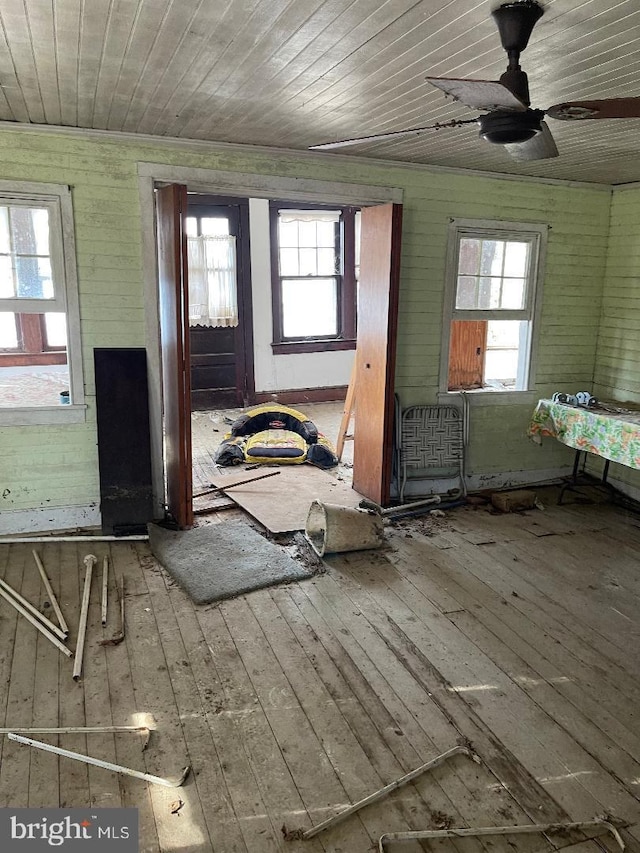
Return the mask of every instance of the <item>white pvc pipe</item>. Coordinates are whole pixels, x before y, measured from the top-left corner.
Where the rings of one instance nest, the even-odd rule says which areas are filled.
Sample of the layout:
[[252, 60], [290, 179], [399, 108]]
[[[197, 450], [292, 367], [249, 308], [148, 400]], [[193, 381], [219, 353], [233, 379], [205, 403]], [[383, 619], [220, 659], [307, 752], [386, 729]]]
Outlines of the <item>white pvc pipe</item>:
[[47, 630], [43, 623], [33, 617], [19, 602], [0, 587], [0, 595], [6, 600], [22, 615], [62, 652], [69, 657], [73, 657], [73, 653], [54, 635]]
[[542, 834], [572, 830], [577, 830], [601, 828], [611, 833], [623, 852], [626, 846], [616, 827], [609, 821], [603, 818], [590, 821], [559, 823], [488, 827], [453, 828], [445, 830], [424, 830], [387, 833], [379, 838], [378, 847], [379, 853], [385, 853], [385, 842], [401, 842], [415, 840], [509, 835], [522, 834]]
[[65, 640], [68, 636], [69, 632], [68, 626], [65, 620], [49, 579], [44, 568], [44, 566], [35, 548], [32, 552], [42, 580], [61, 628], [65, 635]]
[[131, 776], [149, 782], [169, 787], [180, 787], [185, 781], [190, 770], [189, 766], [184, 768], [179, 778], [174, 781], [135, 770], [57, 747], [10, 732], [6, 734], [10, 740], [85, 763], [118, 773]]
[[64, 641], [68, 638], [61, 629], [53, 623], [32, 604], [22, 596], [8, 584], [4, 580], [0, 579], [0, 587], [8, 593], [15, 599], [37, 619], [41, 622], [48, 631], [58, 636], [60, 640]]
[[78, 681], [81, 677], [86, 630], [90, 595], [93, 565], [97, 562], [97, 558], [91, 554], [84, 557], [84, 562], [86, 567], [86, 571], [78, 633], [73, 673], [73, 680]]
[[30, 537], [0, 537], [0, 544], [10, 544], [64, 542], [107, 542], [130, 541], [148, 541], [149, 537], [146, 535], [128, 535], [124, 536], [106, 535], [70, 535]]
[[103, 559], [102, 584], [101, 622], [104, 627], [107, 622], [108, 592], [108, 580], [109, 558], [105, 555]]

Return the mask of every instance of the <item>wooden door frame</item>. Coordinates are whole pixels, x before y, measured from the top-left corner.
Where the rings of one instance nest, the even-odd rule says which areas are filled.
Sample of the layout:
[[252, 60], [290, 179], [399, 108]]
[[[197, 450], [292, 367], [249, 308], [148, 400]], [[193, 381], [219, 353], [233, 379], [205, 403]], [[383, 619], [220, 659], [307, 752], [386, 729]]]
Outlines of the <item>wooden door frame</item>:
[[184, 183], [190, 192], [239, 198], [286, 198], [292, 201], [322, 202], [358, 206], [392, 203], [402, 204], [404, 191], [400, 188], [298, 178], [138, 162], [138, 182], [142, 236], [142, 262], [144, 282], [145, 314], [145, 332], [148, 360], [152, 466], [154, 494], [154, 512], [159, 519], [164, 513], [164, 473], [162, 434], [162, 377], [160, 355], [158, 296], [158, 277], [154, 188], [169, 183]]

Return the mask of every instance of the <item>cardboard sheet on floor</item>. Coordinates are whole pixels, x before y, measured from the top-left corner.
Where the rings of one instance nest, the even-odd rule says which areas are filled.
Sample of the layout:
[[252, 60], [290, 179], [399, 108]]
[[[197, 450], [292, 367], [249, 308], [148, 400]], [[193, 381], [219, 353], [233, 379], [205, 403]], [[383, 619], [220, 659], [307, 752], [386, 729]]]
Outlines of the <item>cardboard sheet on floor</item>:
[[211, 482], [222, 489], [253, 474], [257, 477], [269, 471], [280, 470], [280, 474], [231, 488], [227, 493], [240, 506], [273, 533], [291, 532], [304, 529], [310, 506], [313, 500], [352, 507], [356, 507], [363, 497], [348, 484], [329, 472], [304, 464], [303, 465], [281, 466], [277, 469], [265, 466], [255, 470], [237, 469], [221, 470], [213, 475]]
[[148, 524], [150, 548], [153, 554], [197, 605], [233, 597], [256, 589], [310, 577], [311, 572], [279, 546], [269, 541], [244, 521], [226, 521], [218, 525], [207, 525], [183, 531], [168, 530], [154, 524]]

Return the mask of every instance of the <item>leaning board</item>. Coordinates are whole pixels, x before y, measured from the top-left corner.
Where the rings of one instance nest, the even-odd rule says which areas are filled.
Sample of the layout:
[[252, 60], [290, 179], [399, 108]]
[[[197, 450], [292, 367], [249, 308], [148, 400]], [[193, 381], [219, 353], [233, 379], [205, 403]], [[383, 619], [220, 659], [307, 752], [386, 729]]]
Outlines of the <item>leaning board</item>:
[[[313, 500], [355, 508], [363, 497], [348, 484], [331, 473], [306, 464], [290, 466], [278, 466], [279, 474], [232, 488], [226, 493], [242, 508], [274, 534], [304, 530], [310, 505]], [[211, 478], [212, 484], [224, 490], [236, 481], [246, 479], [253, 473], [257, 477], [276, 468], [264, 466], [254, 472], [237, 469], [216, 472]]]

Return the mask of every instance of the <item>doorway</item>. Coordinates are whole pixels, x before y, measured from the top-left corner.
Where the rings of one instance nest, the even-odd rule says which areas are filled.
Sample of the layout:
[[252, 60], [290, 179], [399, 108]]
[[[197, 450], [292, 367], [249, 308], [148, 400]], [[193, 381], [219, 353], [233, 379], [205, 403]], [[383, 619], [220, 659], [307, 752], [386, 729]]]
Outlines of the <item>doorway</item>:
[[[356, 456], [361, 451], [354, 465], [354, 480], [359, 468], [373, 470], [373, 475], [364, 478], [360, 491], [377, 502], [388, 503], [392, 456], [393, 390], [398, 289], [402, 191], [396, 189], [307, 180], [303, 185], [294, 179], [149, 164], [139, 164], [142, 208], [151, 214], [154, 207], [154, 187], [176, 181], [194, 182], [192, 189], [197, 192], [225, 191], [232, 196], [241, 188], [249, 198], [288, 198], [294, 201], [349, 204], [371, 211], [372, 239], [370, 245], [375, 246], [368, 272], [363, 268], [360, 287], [361, 299], [371, 307], [358, 330], [359, 402], [369, 414], [362, 422], [355, 445]], [[184, 411], [184, 393], [175, 397], [176, 390], [190, 393], [190, 372], [180, 358], [188, 354], [184, 346], [179, 348], [177, 361], [174, 343], [184, 339], [179, 323], [188, 321], [182, 283], [160, 275], [160, 308], [167, 297], [171, 304], [162, 317], [179, 325], [160, 330], [162, 364], [151, 365], [152, 393], [152, 413]], [[161, 465], [162, 457], [155, 456], [156, 495], [165, 483], [180, 483], [182, 496], [191, 510], [191, 465], [184, 465], [191, 449], [185, 416], [170, 417], [170, 426], [183, 430], [181, 435], [164, 437], [168, 445], [181, 451]], [[170, 247], [168, 254], [159, 242], [159, 268], [181, 274], [187, 267], [173, 256], [173, 263], [162, 263], [164, 253], [169, 258], [176, 250], [186, 255], [186, 236], [179, 198], [184, 191], [183, 212], [187, 211], [187, 190], [174, 182], [171, 191], [175, 203], [163, 212], [158, 206], [158, 234]], [[145, 217], [145, 243], [148, 250], [155, 249], [155, 233], [148, 228], [153, 219]], [[181, 526], [189, 526], [188, 515], [177, 516], [168, 487], [166, 502]], [[153, 305], [157, 282], [147, 273], [149, 304]], [[153, 420], [155, 448], [161, 446], [162, 436], [157, 433], [164, 421]], [[177, 369], [179, 381], [166, 380], [165, 374]], [[158, 328], [153, 329], [151, 315], [148, 326], [152, 345]], [[368, 228], [363, 218], [363, 240]], [[168, 212], [171, 224], [162, 220]], [[160, 377], [165, 393], [160, 393]], [[155, 405], [154, 392], [159, 399]]]
[[188, 193], [186, 218], [187, 260], [189, 291], [189, 318], [191, 405], [192, 411], [245, 406], [253, 400], [254, 387], [252, 319], [248, 200]]

